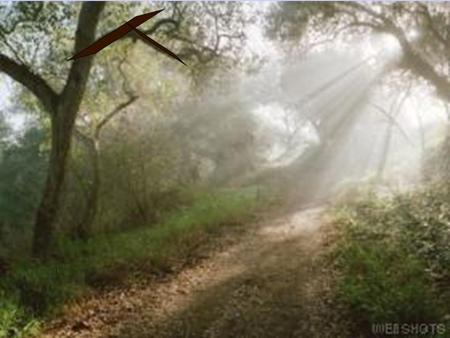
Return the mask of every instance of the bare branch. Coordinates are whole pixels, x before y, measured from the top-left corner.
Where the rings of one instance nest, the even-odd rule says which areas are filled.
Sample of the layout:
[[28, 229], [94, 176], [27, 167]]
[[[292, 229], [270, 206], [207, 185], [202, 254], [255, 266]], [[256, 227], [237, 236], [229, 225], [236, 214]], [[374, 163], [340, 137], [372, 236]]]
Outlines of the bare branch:
[[97, 125], [95, 129], [95, 132], [94, 137], [97, 139], [100, 135], [102, 128], [115, 116], [138, 99], [138, 96], [130, 96], [128, 100], [120, 104], [102, 119]]
[[391, 125], [395, 126], [399, 131], [408, 143], [409, 145], [413, 146], [413, 143], [405, 131], [397, 120], [396, 117], [400, 112], [406, 100], [409, 96], [411, 91], [412, 84], [409, 82], [408, 86], [398, 104], [395, 108], [396, 99], [392, 104], [388, 112], [382, 107], [376, 103], [372, 103], [372, 106], [386, 117]]
[[[432, 65], [427, 62], [423, 57], [416, 52], [407, 38], [404, 31], [393, 22], [393, 21], [382, 14], [375, 11], [360, 3], [348, 2], [343, 6], [352, 7], [358, 9], [369, 15], [375, 19], [382, 22], [382, 26], [381, 31], [393, 35], [398, 41], [402, 49], [404, 57], [401, 66], [402, 66], [411, 70], [418, 75], [432, 83], [436, 89], [437, 94], [442, 98], [449, 102], [450, 102], [450, 81], [444, 76], [439, 74]], [[370, 27], [379, 31], [379, 26], [369, 22], [360, 22], [360, 25], [364, 24], [365, 26]]]
[[372, 106], [385, 117], [386, 117], [390, 124], [394, 125], [397, 128], [408, 143], [408, 144], [413, 145], [409, 137], [399, 123], [395, 117], [394, 117], [381, 106], [375, 103], [372, 103]]
[[[143, 31], [145, 34], [150, 35], [157, 33], [159, 29], [165, 26], [173, 26], [171, 30], [172, 31], [178, 29], [180, 25], [180, 21], [178, 21], [172, 18], [163, 18], [155, 22], [155, 23], [152, 27], [148, 29]], [[133, 41], [137, 40], [136, 39], [136, 38], [132, 36]]]
[[82, 132], [81, 131], [80, 129], [76, 128], [74, 128], [74, 136], [82, 143], [88, 148], [94, 146], [94, 140], [89, 136]]
[[386, 28], [381, 25], [368, 22], [364, 22], [360, 21], [357, 20], [347, 25], [347, 27], [365, 27], [370, 28], [377, 32], [381, 33], [383, 32], [387, 32]]
[[347, 2], [343, 4], [345, 6], [352, 7], [361, 11], [378, 20], [382, 22], [383, 24], [388, 25], [392, 24], [392, 21], [382, 14], [377, 12], [361, 3], [355, 2]]
[[428, 6], [424, 4], [418, 4], [420, 9], [421, 9], [421, 12], [425, 18], [428, 26], [430, 30], [437, 40], [444, 45], [444, 46], [447, 50], [450, 49], [449, 41], [446, 40], [437, 30], [434, 24], [433, 25], [433, 20], [430, 13], [428, 9]]

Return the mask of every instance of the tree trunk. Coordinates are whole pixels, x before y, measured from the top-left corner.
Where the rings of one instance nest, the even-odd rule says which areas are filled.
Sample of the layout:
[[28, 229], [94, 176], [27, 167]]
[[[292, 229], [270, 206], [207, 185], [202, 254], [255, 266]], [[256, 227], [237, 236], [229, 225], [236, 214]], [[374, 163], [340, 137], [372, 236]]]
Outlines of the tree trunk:
[[444, 140], [440, 147], [440, 165], [439, 174], [440, 178], [444, 181], [450, 181], [450, 127], [448, 126], [447, 125], [446, 135]]
[[391, 122], [388, 127], [386, 131], [386, 134], [383, 140], [382, 151], [379, 164], [378, 163], [377, 174], [377, 180], [382, 182], [384, 174], [389, 154], [389, 150], [392, 136], [393, 129], [393, 125]]
[[[77, 113], [83, 98], [93, 60], [92, 56], [75, 60], [72, 64], [65, 87], [56, 99], [42, 101], [47, 102], [50, 108], [55, 108], [51, 113], [51, 130], [52, 138], [48, 173], [42, 198], [36, 214], [32, 252], [35, 257], [43, 259], [48, 258], [56, 225], [57, 213], [60, 203], [61, 193], [66, 171], [67, 162], [71, 144], [72, 134]], [[95, 38], [95, 33], [99, 18], [105, 4], [101, 2], [87, 2], [82, 5], [79, 16], [75, 40], [75, 51], [79, 51], [93, 42]]]
[[[287, 169], [290, 177], [296, 177], [296, 191], [298, 192], [297, 201], [305, 204], [330, 197], [331, 190], [340, 178], [338, 174], [328, 171], [333, 167], [333, 163], [345, 147], [347, 139], [355, 125], [365, 104], [368, 92], [375, 81], [371, 81], [363, 87], [354, 96], [349, 104], [345, 107], [335, 108], [344, 112], [341, 117], [329, 124], [324, 121], [322, 129], [318, 131], [321, 136], [321, 143], [311, 147], [298, 157]], [[289, 182], [292, 189], [293, 183]]]
[[78, 238], [85, 240], [89, 237], [92, 231], [92, 226], [98, 211], [98, 199], [101, 182], [100, 173], [99, 150], [99, 140], [94, 139], [89, 141], [89, 149], [88, 149], [92, 163], [93, 177], [92, 182], [89, 189], [88, 194], [86, 201], [86, 208], [84, 213], [78, 225], [76, 230]]
[[55, 224], [59, 202], [65, 175], [67, 160], [71, 141], [71, 124], [68, 124], [64, 129], [56, 119], [52, 119], [52, 140], [49, 167], [43, 195], [42, 199], [37, 211], [35, 223], [33, 243], [33, 255], [40, 257], [47, 257], [50, 246]]
[[426, 144], [426, 134], [423, 122], [421, 115], [421, 112], [417, 111], [416, 113], [419, 126], [420, 139], [421, 153], [420, 158], [421, 156], [421, 163], [423, 163], [425, 158]]
[[75, 105], [70, 99], [65, 102], [61, 102], [57, 110], [56, 114], [52, 119], [52, 129], [51, 138], [52, 138], [48, 172], [42, 199], [37, 211], [35, 223], [33, 242], [33, 255], [36, 257], [47, 258], [52, 242], [53, 233], [56, 225], [55, 222], [57, 218], [57, 212], [60, 205], [60, 198], [65, 177], [67, 162], [71, 145], [72, 134], [75, 120], [79, 105]]
[[92, 226], [98, 211], [98, 199], [101, 182], [100, 167], [100, 161], [99, 157], [100, 151], [100, 142], [101, 132], [107, 123], [124, 109], [133, 103], [138, 97], [130, 94], [130, 95], [127, 101], [120, 104], [113, 110], [103, 118], [95, 128], [94, 136], [89, 136], [84, 134], [78, 130], [75, 130], [75, 135], [85, 146], [92, 162], [93, 179], [86, 194], [86, 205], [85, 212], [82, 217], [76, 228], [76, 234], [78, 238], [85, 240], [87, 239], [92, 231]]

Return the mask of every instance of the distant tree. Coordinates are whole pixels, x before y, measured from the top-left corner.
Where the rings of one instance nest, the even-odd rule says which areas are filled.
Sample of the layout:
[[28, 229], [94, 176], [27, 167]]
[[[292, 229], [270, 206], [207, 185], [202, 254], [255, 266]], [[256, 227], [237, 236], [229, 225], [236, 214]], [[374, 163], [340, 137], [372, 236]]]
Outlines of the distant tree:
[[[385, 68], [378, 78], [381, 80], [398, 70], [400, 87], [410, 83], [411, 77], [425, 80], [436, 92], [439, 98], [445, 102], [450, 102], [450, 29], [450, 16], [446, 4], [400, 2], [390, 3], [374, 3], [366, 4], [354, 2], [313, 2], [291, 3], [274, 3], [268, 13], [267, 35], [290, 49], [298, 50], [306, 54], [313, 48], [322, 48], [331, 47], [338, 41], [348, 41], [366, 39], [376, 34], [388, 34], [398, 42], [401, 53], [400, 58]], [[351, 130], [358, 114], [362, 110], [369, 97], [369, 87], [346, 114], [335, 114], [335, 118], [329, 118], [321, 111], [309, 117], [314, 126], [321, 142], [317, 145], [310, 146], [289, 168], [294, 175], [298, 175], [301, 188], [308, 197], [308, 190], [315, 191], [315, 179], [321, 180], [320, 167], [332, 167], [333, 155], [340, 152], [340, 145], [344, 144], [346, 136]], [[339, 103], [349, 99], [338, 95], [329, 110], [344, 111]], [[341, 79], [335, 78], [316, 91], [323, 91], [325, 87]], [[304, 102], [300, 102], [301, 114], [305, 109]], [[372, 81], [372, 87], [381, 81]]]
[[398, 2], [388, 3], [374, 3], [366, 4], [355, 2], [305, 2], [303, 3], [281, 3], [273, 5], [272, 10], [268, 17], [269, 23], [267, 28], [270, 36], [298, 43], [302, 42], [306, 47], [320, 43], [332, 43], [335, 38], [341, 34], [364, 37], [369, 33], [383, 33], [391, 35], [399, 42], [403, 55], [401, 61], [397, 64], [397, 68], [407, 69], [413, 74], [429, 82], [435, 89], [439, 97], [450, 103], [450, 14], [447, 3]]
[[376, 172], [377, 178], [378, 180], [382, 180], [387, 164], [394, 128], [400, 131], [401, 135], [411, 144], [410, 140], [406, 133], [400, 125], [397, 120], [398, 115], [401, 113], [403, 107], [406, 100], [410, 94], [411, 84], [405, 92], [403, 96], [398, 95], [398, 100], [393, 100], [388, 110], [377, 104], [373, 104], [374, 108], [381, 113], [383, 117], [387, 120], [388, 127], [386, 128], [386, 132], [383, 140], [380, 159]]

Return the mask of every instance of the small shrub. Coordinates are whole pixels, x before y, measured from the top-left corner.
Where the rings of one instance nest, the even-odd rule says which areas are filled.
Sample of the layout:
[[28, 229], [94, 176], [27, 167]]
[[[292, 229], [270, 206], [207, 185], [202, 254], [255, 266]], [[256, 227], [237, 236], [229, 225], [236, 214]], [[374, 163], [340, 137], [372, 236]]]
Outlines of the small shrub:
[[30, 314], [25, 312], [23, 308], [18, 305], [16, 300], [7, 297], [3, 294], [1, 294], [0, 301], [0, 337], [14, 337], [18, 338], [23, 337], [28, 337], [37, 335], [39, 330], [39, 322], [32, 318]]

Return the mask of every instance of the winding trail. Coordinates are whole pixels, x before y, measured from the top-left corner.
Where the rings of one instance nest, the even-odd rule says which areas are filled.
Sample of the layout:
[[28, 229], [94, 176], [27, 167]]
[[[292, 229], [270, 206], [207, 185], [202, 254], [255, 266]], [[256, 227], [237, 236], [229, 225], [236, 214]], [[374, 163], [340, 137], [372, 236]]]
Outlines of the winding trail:
[[179, 273], [171, 274], [145, 284], [136, 283], [122, 290], [114, 290], [95, 297], [69, 309], [64, 317], [52, 323], [46, 330], [45, 337], [196, 337], [281, 337], [341, 337], [346, 335], [339, 331], [336, 318], [337, 311], [331, 302], [332, 276], [321, 260], [323, 250], [327, 243], [326, 222], [323, 221], [322, 208], [311, 208], [250, 225], [245, 232], [227, 234], [220, 240], [221, 246], [191, 266], [181, 269]]

